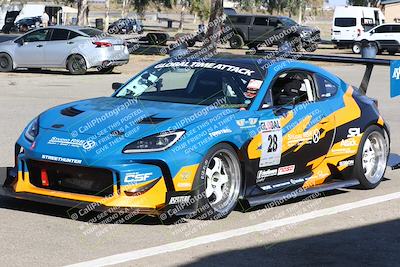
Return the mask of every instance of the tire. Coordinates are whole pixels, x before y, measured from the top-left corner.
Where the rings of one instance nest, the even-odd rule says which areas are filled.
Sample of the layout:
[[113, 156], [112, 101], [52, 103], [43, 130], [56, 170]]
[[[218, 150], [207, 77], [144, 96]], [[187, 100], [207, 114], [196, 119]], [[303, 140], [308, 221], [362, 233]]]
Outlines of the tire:
[[13, 69], [13, 61], [10, 55], [9, 55], [5, 53], [0, 53], [0, 72], [11, 72]]
[[278, 51], [283, 52], [293, 52], [294, 50], [294, 49], [291, 43], [289, 42], [291, 41], [285, 40], [281, 40], [278, 44]]
[[352, 50], [354, 54], [360, 54], [361, 52], [361, 43], [359, 42], [355, 42], [352, 47]]
[[289, 39], [289, 42], [291, 42], [293, 50], [293, 52], [300, 52], [303, 48], [301, 40], [299, 37], [293, 37]]
[[104, 74], [109, 74], [113, 72], [114, 68], [114, 66], [109, 66], [111, 67], [104, 67], [103, 69], [103, 67], [99, 69], [99, 73]]
[[240, 34], [236, 34], [232, 36], [229, 40], [230, 47], [234, 49], [238, 49], [242, 48], [244, 44], [244, 40], [243, 40], [242, 36], [238, 35]]
[[361, 188], [366, 189], [372, 189], [378, 186], [384, 176], [386, 168], [388, 158], [389, 154], [389, 149], [388, 140], [384, 137], [386, 136], [384, 130], [377, 126], [374, 125], [367, 128], [362, 137], [358, 150], [353, 171], [353, 176], [357, 178], [360, 182]]
[[304, 47], [307, 52], [315, 52], [318, 48], [318, 44], [314, 43], [313, 43], [309, 45], [305, 47]]
[[86, 61], [85, 60], [81, 55], [76, 54], [70, 56], [67, 61], [67, 68], [72, 75], [82, 75], [86, 73], [87, 71]]
[[388, 51], [389, 55], [394, 55], [398, 52], [395, 51]]
[[249, 49], [251, 49], [257, 51], [258, 49], [258, 44], [256, 43], [248, 43], [247, 45]]
[[198, 176], [200, 195], [201, 197], [198, 204], [199, 218], [204, 219], [211, 219], [215, 220], [224, 218], [230, 214], [236, 205], [240, 194], [242, 182], [240, 162], [236, 152], [229, 144], [218, 144], [209, 150], [209, 151], [204, 158], [200, 166]]
[[187, 39], [187, 43], [188, 47], [193, 47], [196, 43], [196, 41], [192, 39], [188, 40]]

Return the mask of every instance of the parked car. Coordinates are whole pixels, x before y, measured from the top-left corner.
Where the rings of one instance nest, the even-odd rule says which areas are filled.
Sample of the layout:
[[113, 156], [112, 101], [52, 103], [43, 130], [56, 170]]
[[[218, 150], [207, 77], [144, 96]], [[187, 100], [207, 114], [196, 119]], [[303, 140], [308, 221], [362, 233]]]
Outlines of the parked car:
[[224, 24], [227, 27], [231, 28], [225, 35], [233, 32], [233, 36], [229, 39], [230, 48], [240, 48], [246, 45], [250, 48], [257, 48], [261, 43], [267, 46], [291, 44], [292, 48], [298, 50], [304, 48], [310, 51], [315, 51], [320, 41], [320, 30], [309, 27], [300, 25], [288, 17], [280, 16], [248, 15], [234, 15], [232, 16], [228, 16]]
[[352, 49], [354, 53], [359, 54], [361, 51], [361, 45], [363, 41], [368, 41], [374, 46], [375, 46], [378, 53], [385, 51], [392, 55], [396, 54], [400, 49], [400, 24], [386, 24], [375, 27], [369, 31], [358, 36], [353, 44]]
[[355, 6], [340, 6], [335, 8], [333, 20], [332, 25], [332, 42], [339, 48], [350, 48], [354, 42], [354, 40], [358, 37], [363, 33], [371, 29], [376, 26], [384, 23], [385, 18], [381, 10], [378, 8]]
[[15, 22], [15, 27], [14, 25], [15, 30], [14, 31], [16, 32], [25, 33], [33, 29], [39, 28], [41, 25], [42, 24], [41, 17], [37, 16], [39, 17], [34, 17], [24, 18]]
[[111, 73], [114, 67], [128, 63], [129, 59], [129, 52], [125, 41], [120, 39], [104, 35], [102, 31], [94, 28], [74, 26], [54, 26], [35, 30], [13, 40], [0, 43], [0, 71], [11, 71], [20, 68], [33, 68], [37, 69], [49, 67], [54, 68], [67, 68], [71, 74], [85, 74], [88, 68], [98, 68], [101, 73]]
[[141, 21], [136, 19], [127, 18], [123, 18], [116, 21], [111, 24], [108, 28], [108, 33], [113, 34], [118, 34], [137, 33], [141, 34], [143, 31], [143, 26]]

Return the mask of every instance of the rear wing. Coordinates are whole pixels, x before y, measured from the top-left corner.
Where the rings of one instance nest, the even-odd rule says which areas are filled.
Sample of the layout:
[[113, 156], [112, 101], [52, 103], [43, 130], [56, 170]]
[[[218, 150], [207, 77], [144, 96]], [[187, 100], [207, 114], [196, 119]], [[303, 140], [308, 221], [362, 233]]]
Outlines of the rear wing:
[[[280, 59], [312, 61], [332, 62], [337, 63], [344, 63], [359, 64], [367, 66], [366, 67], [359, 89], [365, 93], [367, 92], [368, 87], [372, 72], [375, 65], [386, 66], [390, 66], [390, 96], [393, 97], [400, 95], [400, 60], [377, 59], [373, 58], [361, 58], [341, 56], [321, 55], [310, 54], [294, 53], [287, 53], [276, 51], [257, 51], [255, 55], [260, 56], [264, 56], [270, 59]], [[255, 54], [251, 52], [247, 52], [247, 54]]]

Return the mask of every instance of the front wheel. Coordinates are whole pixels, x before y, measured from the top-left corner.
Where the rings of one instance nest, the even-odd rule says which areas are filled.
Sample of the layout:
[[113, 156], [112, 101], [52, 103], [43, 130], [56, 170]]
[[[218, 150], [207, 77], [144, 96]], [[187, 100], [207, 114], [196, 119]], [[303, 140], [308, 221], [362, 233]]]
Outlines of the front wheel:
[[232, 36], [229, 40], [230, 47], [234, 49], [238, 49], [242, 48], [244, 44], [244, 40], [243, 39], [239, 34], [236, 34]]
[[199, 209], [201, 214], [206, 216], [209, 219], [221, 219], [229, 215], [236, 205], [239, 197], [242, 179], [240, 163], [236, 151], [230, 146], [226, 144], [219, 144], [212, 148], [205, 157], [201, 165], [201, 170], [204, 170], [201, 174], [200, 189], [202, 197], [199, 203]]
[[0, 53], [0, 72], [9, 72], [13, 70], [13, 63], [12, 59], [8, 54], [4, 53]]
[[355, 162], [354, 173], [355, 177], [359, 180], [362, 188], [366, 189], [370, 189], [374, 188], [378, 186], [384, 176], [386, 168], [389, 152], [389, 147], [388, 140], [385, 139], [385, 135], [384, 130], [375, 125], [367, 128], [367, 130], [365, 131], [361, 140], [358, 152]]

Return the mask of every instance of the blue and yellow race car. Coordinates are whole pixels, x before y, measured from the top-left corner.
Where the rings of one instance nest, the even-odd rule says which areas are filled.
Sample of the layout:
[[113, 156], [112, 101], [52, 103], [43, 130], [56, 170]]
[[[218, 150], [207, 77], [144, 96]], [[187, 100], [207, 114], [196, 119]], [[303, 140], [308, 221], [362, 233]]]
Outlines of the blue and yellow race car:
[[[235, 207], [239, 200], [249, 207], [269, 202], [337, 188], [358, 185], [366, 189], [375, 188], [384, 177], [389, 151], [390, 137], [388, 125], [379, 112], [376, 101], [366, 96], [365, 91], [369, 78], [367, 72], [360, 90], [348, 84], [336, 76], [316, 66], [298, 61], [272, 58], [261, 55], [242, 56], [216, 56], [206, 59], [166, 59], [153, 65], [136, 75], [124, 84], [113, 83], [115, 93], [110, 96], [69, 103], [49, 109], [32, 120], [18, 139], [15, 151], [15, 167], [10, 168], [1, 193], [17, 198], [79, 208], [81, 216], [90, 210], [113, 209], [129, 209], [144, 214], [171, 216], [193, 214], [201, 214], [208, 218], [218, 219], [227, 216]], [[370, 59], [361, 60], [347, 59], [371, 67], [375, 64], [387, 65], [389, 61]], [[330, 61], [344, 61], [329, 56]]]

